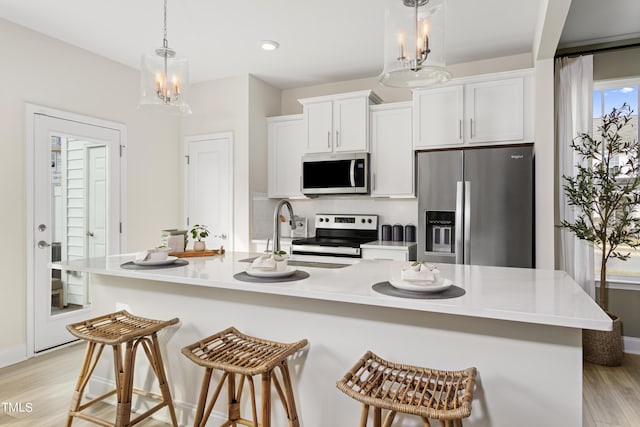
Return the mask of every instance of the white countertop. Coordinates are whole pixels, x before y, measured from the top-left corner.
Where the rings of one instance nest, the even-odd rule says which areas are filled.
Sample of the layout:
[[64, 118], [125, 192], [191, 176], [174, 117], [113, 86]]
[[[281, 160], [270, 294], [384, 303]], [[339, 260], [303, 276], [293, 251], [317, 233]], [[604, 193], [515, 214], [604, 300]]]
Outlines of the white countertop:
[[[565, 273], [560, 271], [442, 264], [436, 264], [442, 275], [467, 292], [464, 296], [450, 299], [410, 299], [380, 295], [371, 289], [373, 284], [399, 276], [400, 270], [411, 263], [396, 261], [342, 259], [337, 262], [356, 263], [344, 268], [330, 269], [303, 267], [295, 268], [309, 272], [310, 278], [292, 282], [260, 283], [245, 282], [234, 279], [234, 274], [244, 271], [249, 264], [239, 261], [257, 255], [237, 252], [214, 257], [186, 258], [190, 265], [172, 268], [137, 270], [121, 269], [120, 264], [133, 260], [135, 254], [129, 254], [77, 260], [56, 264], [52, 267], [122, 277], [262, 293], [395, 308], [565, 327], [610, 330], [612, 326], [611, 320], [583, 290]], [[321, 257], [293, 256], [293, 259], [314, 259], [321, 262], [328, 262], [327, 258]]]

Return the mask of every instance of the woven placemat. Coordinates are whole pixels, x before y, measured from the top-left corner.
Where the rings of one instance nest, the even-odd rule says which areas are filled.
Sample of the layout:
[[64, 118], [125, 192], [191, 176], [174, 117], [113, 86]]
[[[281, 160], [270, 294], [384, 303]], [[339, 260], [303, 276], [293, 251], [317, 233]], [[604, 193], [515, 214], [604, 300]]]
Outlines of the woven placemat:
[[247, 282], [264, 283], [287, 282], [300, 280], [305, 279], [309, 277], [309, 273], [300, 270], [296, 270], [292, 275], [283, 277], [257, 277], [251, 276], [244, 272], [236, 273], [233, 277], [238, 280]]
[[172, 263], [168, 264], [154, 265], [140, 265], [136, 264], [132, 261], [127, 262], [120, 265], [121, 268], [131, 270], [143, 270], [158, 269], [162, 269], [178, 267], [187, 265], [190, 263], [186, 260], [178, 259]]
[[466, 292], [463, 288], [453, 285], [449, 288], [440, 292], [422, 292], [402, 290], [394, 287], [387, 281], [383, 282], [379, 282], [372, 285], [372, 290], [383, 295], [406, 298], [419, 299], [441, 299], [456, 298], [464, 295]]

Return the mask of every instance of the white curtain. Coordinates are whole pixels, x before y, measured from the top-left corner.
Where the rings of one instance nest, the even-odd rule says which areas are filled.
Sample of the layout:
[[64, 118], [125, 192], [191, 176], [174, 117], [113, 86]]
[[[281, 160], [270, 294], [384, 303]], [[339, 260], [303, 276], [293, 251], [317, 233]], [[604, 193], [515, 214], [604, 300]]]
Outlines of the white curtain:
[[[579, 132], [592, 132], [593, 55], [586, 55], [574, 58], [557, 58], [555, 64], [555, 91], [556, 139], [559, 176], [558, 181], [559, 187], [559, 219], [572, 222], [576, 215], [574, 208], [568, 205], [563, 187], [564, 181], [561, 176], [574, 176], [576, 172], [576, 163], [582, 160], [576, 155], [570, 145]], [[593, 244], [579, 239], [567, 229], [560, 229], [560, 247], [559, 268], [567, 272], [593, 299], [595, 295], [594, 272], [594, 259]]]

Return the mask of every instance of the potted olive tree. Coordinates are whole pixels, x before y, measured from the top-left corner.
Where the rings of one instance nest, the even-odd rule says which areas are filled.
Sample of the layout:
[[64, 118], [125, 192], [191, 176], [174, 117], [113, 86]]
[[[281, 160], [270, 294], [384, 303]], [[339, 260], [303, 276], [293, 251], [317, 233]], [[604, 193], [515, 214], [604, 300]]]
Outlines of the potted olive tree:
[[572, 142], [572, 148], [584, 159], [584, 163], [576, 165], [577, 172], [574, 177], [563, 176], [564, 182], [563, 186], [569, 205], [573, 205], [578, 212], [574, 222], [562, 221], [561, 226], [570, 230], [579, 238], [592, 242], [601, 250], [600, 262], [600, 283], [598, 302], [600, 306], [612, 319], [615, 325], [612, 332], [583, 330], [583, 351], [585, 360], [599, 364], [612, 366], [619, 365], [622, 360], [622, 344], [620, 319], [615, 315], [608, 312], [607, 269], [608, 260], [614, 258], [626, 261], [631, 255], [630, 250], [640, 246], [640, 216], [636, 208], [640, 207], [640, 163], [637, 140], [625, 140], [619, 132], [631, 121], [632, 110], [626, 103], [619, 109], [614, 109], [602, 117], [602, 123], [598, 128], [599, 135], [592, 137], [586, 133], [580, 133]]
[[207, 225], [202, 225], [196, 224], [190, 229], [190, 233], [194, 241], [194, 251], [204, 251], [206, 248], [205, 242], [201, 240], [209, 236], [209, 231]]

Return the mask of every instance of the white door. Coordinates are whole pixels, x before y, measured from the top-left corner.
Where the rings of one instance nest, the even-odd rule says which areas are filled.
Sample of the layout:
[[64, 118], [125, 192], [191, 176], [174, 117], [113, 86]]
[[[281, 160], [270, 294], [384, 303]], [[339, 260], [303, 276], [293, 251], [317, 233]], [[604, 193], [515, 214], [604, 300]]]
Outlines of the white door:
[[[51, 268], [51, 262], [117, 253], [121, 252], [120, 213], [120, 146], [122, 142], [121, 130], [79, 121], [78, 116], [58, 117], [29, 110], [27, 120], [33, 120], [32, 137], [32, 179], [30, 189], [33, 198], [29, 201], [32, 211], [31, 220], [32, 252], [29, 261], [31, 295], [29, 299], [33, 305], [33, 351], [38, 352], [72, 341], [73, 337], [65, 330], [67, 324], [89, 318], [91, 314], [91, 305], [89, 279], [80, 272], [61, 272]], [[62, 293], [55, 291], [62, 287]]]
[[[188, 137], [185, 142], [185, 148], [187, 163], [185, 185], [185, 200], [186, 222], [188, 229], [197, 224], [207, 226], [210, 232], [209, 236], [205, 240], [207, 249], [217, 249], [224, 245], [225, 251], [233, 251], [233, 150], [232, 133], [225, 132], [218, 134]], [[189, 246], [194, 246], [191, 237]]]

